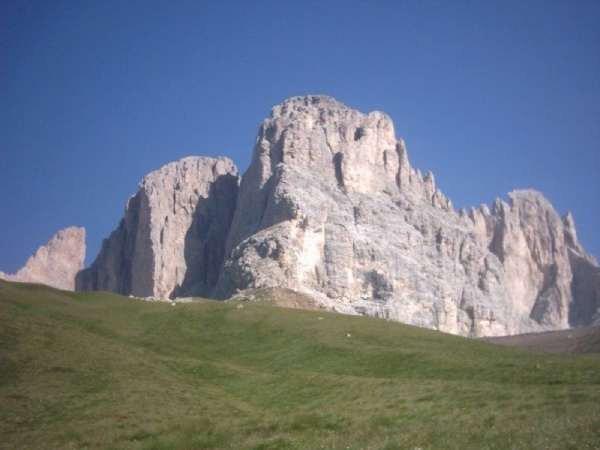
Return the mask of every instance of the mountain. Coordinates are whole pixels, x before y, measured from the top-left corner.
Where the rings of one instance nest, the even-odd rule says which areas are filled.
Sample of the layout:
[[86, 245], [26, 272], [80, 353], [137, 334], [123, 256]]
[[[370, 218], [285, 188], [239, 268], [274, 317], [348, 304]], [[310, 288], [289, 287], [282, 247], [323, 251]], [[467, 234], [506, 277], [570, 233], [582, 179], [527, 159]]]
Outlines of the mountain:
[[[598, 310], [598, 272], [582, 277], [572, 271], [579, 266], [596, 267], [595, 262], [579, 245], [571, 215], [561, 218], [540, 192], [516, 191], [509, 194], [510, 204], [497, 199], [491, 212], [485, 207], [470, 212], [454, 210], [449, 200], [435, 186], [433, 174], [422, 175], [410, 166], [404, 142], [396, 139], [391, 119], [379, 111], [364, 115], [324, 96], [295, 97], [274, 108], [271, 117], [263, 122], [255, 145], [252, 162], [241, 183], [237, 207], [227, 243], [226, 260], [214, 293], [217, 298], [227, 298], [237, 289], [278, 286], [294, 289], [318, 299], [321, 303], [341, 312], [371, 315], [463, 335], [503, 335], [591, 324]], [[573, 281], [585, 278], [582, 289], [572, 289]]]
[[82, 270], [85, 256], [85, 229], [76, 227], [70, 227], [60, 231], [44, 246], [39, 247], [35, 254], [29, 258], [26, 264], [16, 273], [12, 275], [0, 271], [0, 278], [9, 281], [39, 283], [65, 290], [75, 290], [75, 278], [78, 272]]
[[432, 173], [423, 174], [411, 167], [404, 142], [396, 137], [392, 120], [380, 111], [364, 115], [327, 96], [294, 97], [275, 107], [258, 130], [251, 165], [240, 181], [234, 164], [226, 158], [184, 158], [147, 175], [127, 204], [124, 220], [104, 243], [93, 265], [77, 274], [77, 290], [104, 290], [135, 296], [165, 299], [192, 295], [226, 299], [240, 291], [274, 287], [308, 296], [320, 308], [351, 314], [369, 315], [466, 336], [497, 336], [600, 324], [600, 267], [578, 242], [573, 218], [569, 212], [562, 218], [540, 192], [528, 189], [508, 193], [509, 203], [497, 198], [491, 207], [458, 211], [436, 186]]

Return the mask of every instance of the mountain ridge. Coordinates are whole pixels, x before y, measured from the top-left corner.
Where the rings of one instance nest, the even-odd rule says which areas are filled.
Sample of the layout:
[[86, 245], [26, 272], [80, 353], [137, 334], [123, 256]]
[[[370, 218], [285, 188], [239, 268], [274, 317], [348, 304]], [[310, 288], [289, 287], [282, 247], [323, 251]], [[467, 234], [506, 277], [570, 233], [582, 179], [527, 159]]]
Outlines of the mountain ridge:
[[571, 213], [561, 217], [542, 194], [531, 189], [509, 192], [509, 203], [497, 198], [491, 207], [455, 211], [451, 201], [436, 187], [433, 173], [422, 174], [410, 165], [404, 140], [396, 138], [392, 120], [382, 112], [360, 113], [327, 96], [295, 96], [274, 107], [258, 130], [251, 164], [241, 180], [231, 160], [194, 157], [171, 163], [143, 178], [138, 193], [129, 199], [124, 220], [103, 246], [93, 265], [77, 274], [77, 290], [108, 290], [127, 295], [162, 298], [195, 295], [226, 299], [240, 290], [275, 287], [290, 289], [314, 298], [324, 308], [350, 314], [366, 314], [467, 336], [496, 336], [588, 325], [599, 322], [600, 274], [595, 259], [585, 252], [578, 241]]

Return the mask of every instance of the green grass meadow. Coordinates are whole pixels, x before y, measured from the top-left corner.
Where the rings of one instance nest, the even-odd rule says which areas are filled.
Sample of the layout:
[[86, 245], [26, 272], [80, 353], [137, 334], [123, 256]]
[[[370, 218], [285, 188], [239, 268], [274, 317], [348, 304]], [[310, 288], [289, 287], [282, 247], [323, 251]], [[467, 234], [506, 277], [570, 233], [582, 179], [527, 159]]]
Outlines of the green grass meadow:
[[106, 293], [68, 293], [37, 285], [0, 282], [0, 448], [5, 449], [247, 449], [600, 449], [600, 355], [550, 355], [505, 347], [378, 319], [275, 307], [266, 302], [247, 302], [240, 310], [235, 303], [203, 300], [187, 304], [150, 303]]

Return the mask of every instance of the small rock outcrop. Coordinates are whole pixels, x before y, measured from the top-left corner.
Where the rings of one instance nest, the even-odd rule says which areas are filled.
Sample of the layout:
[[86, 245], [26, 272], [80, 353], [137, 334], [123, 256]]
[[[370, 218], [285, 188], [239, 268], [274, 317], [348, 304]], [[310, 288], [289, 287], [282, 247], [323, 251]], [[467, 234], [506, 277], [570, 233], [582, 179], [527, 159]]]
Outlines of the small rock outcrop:
[[75, 275], [83, 269], [85, 254], [85, 228], [70, 227], [58, 232], [45, 246], [41, 246], [36, 252], [18, 272], [12, 275], [0, 271], [0, 278], [9, 281], [38, 283], [45, 284], [60, 289], [71, 291], [75, 289]]
[[[255, 143], [252, 162], [241, 183], [238, 203], [226, 247], [226, 259], [214, 295], [226, 299], [238, 289], [277, 287], [293, 289], [317, 298], [324, 306], [344, 313], [372, 315], [462, 335], [478, 336], [511, 334], [577, 326], [598, 308], [595, 262], [584, 254], [576, 238], [571, 216], [561, 219], [546, 199], [536, 191], [516, 191], [510, 194], [510, 204], [496, 199], [491, 213], [486, 206], [478, 210], [456, 212], [448, 199], [436, 188], [433, 174], [423, 175], [410, 166], [404, 142], [396, 139], [391, 119], [381, 112], [361, 114], [326, 96], [295, 97], [274, 108], [270, 118], [263, 122]], [[584, 267], [585, 275], [574, 275], [573, 266]]]
[[217, 280], [223, 260], [225, 245], [236, 204], [239, 181], [236, 168], [232, 161], [226, 158], [187, 157], [177, 162], [168, 164], [146, 176], [140, 183], [138, 192], [128, 200], [124, 217], [115, 231], [103, 243], [101, 251], [92, 265], [77, 276], [77, 290], [104, 290], [141, 297], [153, 297], [165, 299], [192, 295], [209, 296]]

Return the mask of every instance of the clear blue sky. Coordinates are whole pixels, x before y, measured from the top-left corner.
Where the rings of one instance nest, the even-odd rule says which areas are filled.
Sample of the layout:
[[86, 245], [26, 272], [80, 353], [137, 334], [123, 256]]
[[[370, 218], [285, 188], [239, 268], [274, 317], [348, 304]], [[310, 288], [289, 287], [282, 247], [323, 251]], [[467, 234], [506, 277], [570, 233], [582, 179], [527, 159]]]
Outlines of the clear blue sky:
[[168, 1], [47, 1], [1, 0], [0, 11], [0, 270], [15, 272], [35, 250], [60, 229], [73, 225], [86, 227], [88, 239], [87, 265], [96, 257], [103, 239], [118, 226], [126, 201], [144, 175], [166, 163], [191, 155], [231, 157], [243, 173], [249, 164], [256, 131], [273, 106], [294, 95], [327, 94], [360, 111], [382, 110], [393, 118], [397, 136], [405, 139], [412, 166], [435, 174], [437, 184], [457, 207], [489, 203], [516, 188], [534, 188], [543, 192], [561, 214], [572, 210], [580, 239], [586, 249], [600, 258], [600, 1]]

